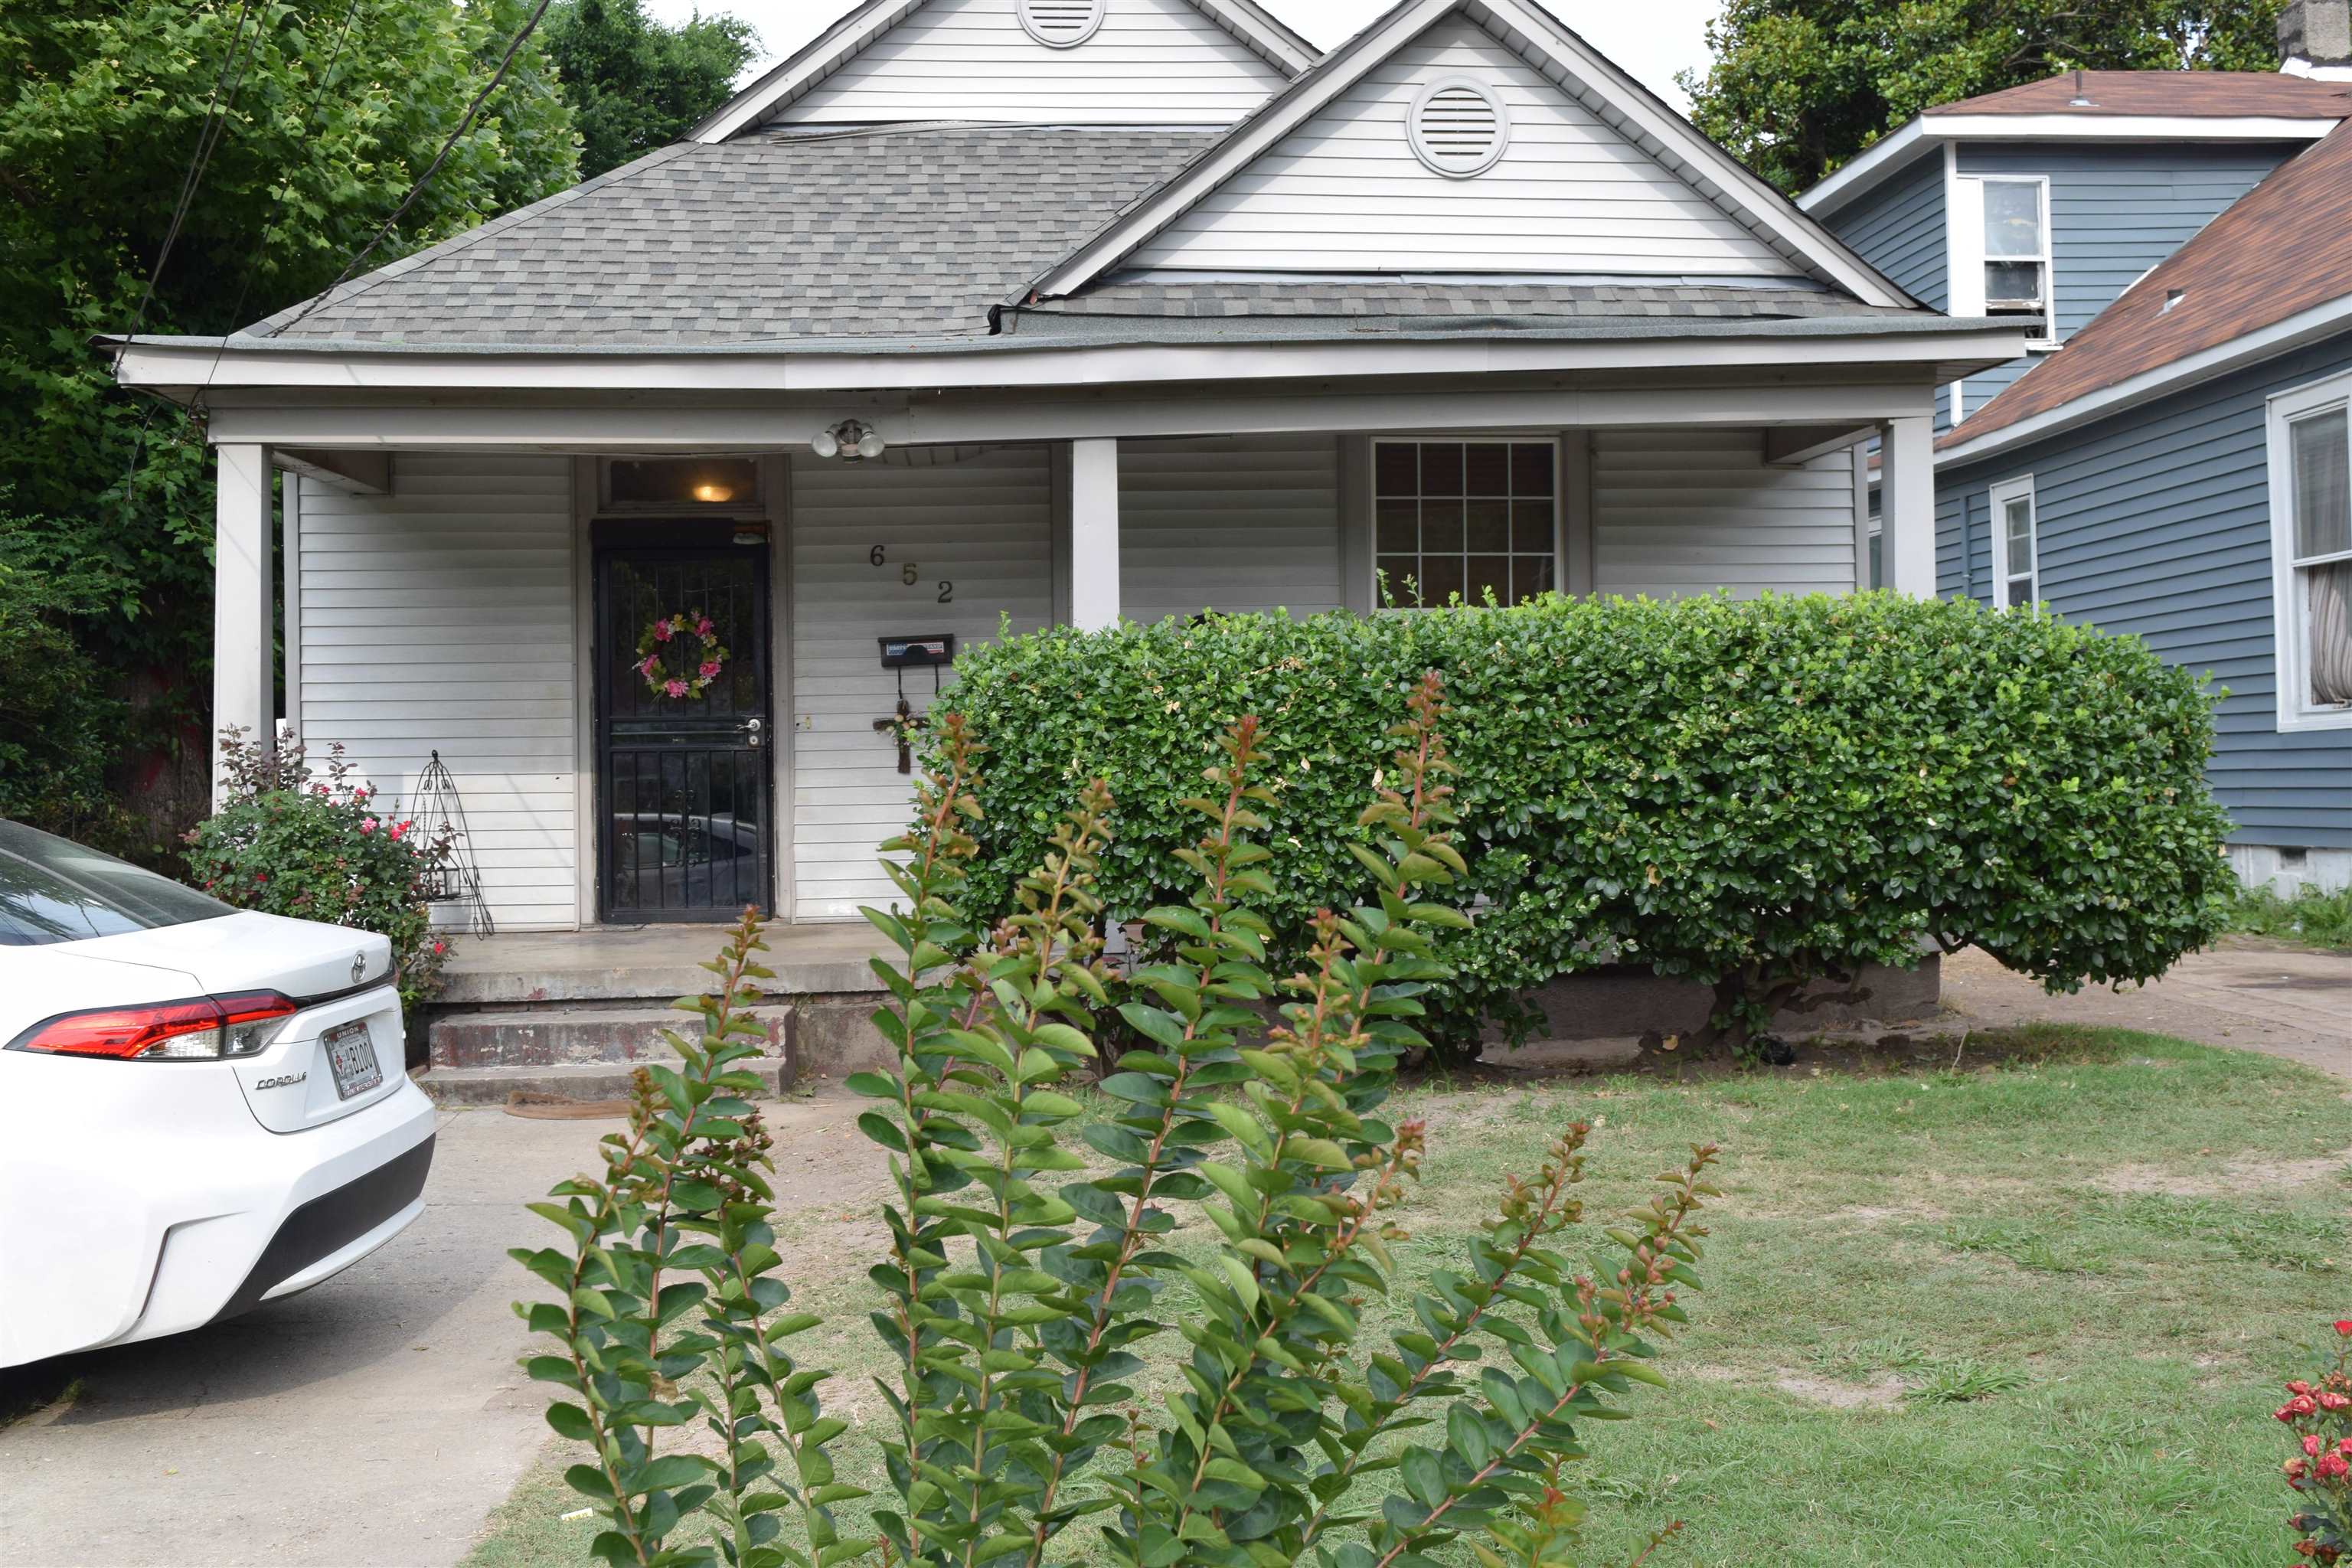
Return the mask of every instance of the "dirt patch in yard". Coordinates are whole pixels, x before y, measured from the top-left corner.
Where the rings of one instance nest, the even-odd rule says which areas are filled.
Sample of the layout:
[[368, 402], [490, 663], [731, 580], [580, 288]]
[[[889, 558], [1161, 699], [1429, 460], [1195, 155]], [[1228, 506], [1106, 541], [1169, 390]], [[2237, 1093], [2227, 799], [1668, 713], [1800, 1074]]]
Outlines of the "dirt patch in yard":
[[2340, 1181], [2352, 1167], [2352, 1149], [2302, 1160], [2232, 1159], [2210, 1174], [2189, 1173], [2165, 1164], [2136, 1163], [2116, 1166], [2101, 1173], [2090, 1184], [2101, 1191], [2119, 1195], [2150, 1194], [2187, 1197], [2230, 1197], [2294, 1190], [2329, 1181]]
[[1892, 1410], [1901, 1406], [1905, 1384], [1891, 1375], [1865, 1383], [1851, 1383], [1808, 1374], [1786, 1373], [1774, 1378], [1775, 1388], [1812, 1404], [1845, 1410], [1868, 1408]]

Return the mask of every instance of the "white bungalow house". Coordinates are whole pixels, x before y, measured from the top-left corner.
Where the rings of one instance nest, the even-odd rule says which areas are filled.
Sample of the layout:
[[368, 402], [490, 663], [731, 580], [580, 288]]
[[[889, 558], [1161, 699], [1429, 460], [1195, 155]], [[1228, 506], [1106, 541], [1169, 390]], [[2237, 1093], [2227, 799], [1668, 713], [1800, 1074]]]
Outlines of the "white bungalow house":
[[931, 661], [1014, 626], [1219, 611], [1372, 611], [1378, 574], [1430, 595], [1845, 591], [1868, 579], [1864, 444], [1884, 443], [1886, 581], [1919, 595], [1936, 592], [1931, 440], [1937, 389], [2025, 353], [2025, 323], [1944, 317], [1889, 281], [1530, 0], [1405, 0], [1324, 58], [1248, 0], [869, 0], [677, 144], [221, 339], [141, 337], [122, 345], [122, 382], [206, 410], [219, 471], [215, 719], [266, 732], [278, 713], [272, 627], [273, 551], [284, 552], [284, 720], [315, 749], [339, 741], [382, 787], [405, 793], [436, 752], [457, 780], [491, 912], [507, 931], [726, 918], [749, 901], [798, 921], [836, 921], [888, 894], [873, 847], [903, 822], [909, 784], [888, 720], [953, 676]]

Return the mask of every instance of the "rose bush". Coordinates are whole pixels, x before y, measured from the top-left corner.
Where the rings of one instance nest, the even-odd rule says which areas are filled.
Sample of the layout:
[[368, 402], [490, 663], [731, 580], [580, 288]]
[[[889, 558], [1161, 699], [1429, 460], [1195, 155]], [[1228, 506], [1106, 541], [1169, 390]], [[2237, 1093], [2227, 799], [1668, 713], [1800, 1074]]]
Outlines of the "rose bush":
[[2324, 1355], [2316, 1377], [2294, 1379], [2284, 1384], [2290, 1399], [2273, 1414], [2294, 1436], [2297, 1452], [2282, 1466], [2287, 1485], [2297, 1493], [2297, 1508], [2288, 1522], [2299, 1538], [2294, 1548], [2301, 1558], [2326, 1568], [2352, 1556], [2352, 1318], [2332, 1324], [2336, 1343], [2330, 1355]]
[[192, 880], [213, 896], [237, 907], [382, 933], [391, 941], [404, 1009], [435, 994], [449, 938], [432, 930], [428, 902], [432, 882], [452, 854], [454, 833], [421, 827], [354, 774], [338, 742], [315, 777], [300, 742], [289, 739], [266, 752], [234, 728], [224, 732], [224, 769], [228, 787], [222, 808], [186, 835], [186, 858]]

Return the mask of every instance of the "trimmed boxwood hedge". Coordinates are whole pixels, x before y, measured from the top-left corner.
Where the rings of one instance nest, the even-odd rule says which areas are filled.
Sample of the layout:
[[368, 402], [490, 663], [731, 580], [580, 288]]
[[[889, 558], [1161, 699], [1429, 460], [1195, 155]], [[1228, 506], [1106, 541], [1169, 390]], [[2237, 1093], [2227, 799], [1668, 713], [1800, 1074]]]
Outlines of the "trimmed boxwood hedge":
[[1177, 802], [1196, 792], [1220, 728], [1247, 710], [1265, 720], [1276, 896], [1261, 906], [1280, 930], [1299, 931], [1318, 906], [1347, 907], [1361, 891], [1356, 817], [1409, 686], [1426, 668], [1444, 673], [1470, 896], [1482, 898], [1474, 929], [1447, 939], [1460, 994], [1443, 999], [1458, 1040], [1524, 987], [1601, 962], [1636, 962], [1717, 986], [1717, 1022], [1738, 1040], [1811, 981], [1916, 961], [1921, 938], [1980, 947], [2056, 991], [2153, 976], [2218, 932], [2230, 880], [2219, 850], [2229, 826], [2202, 779], [2211, 739], [2210, 700], [2198, 679], [2138, 643], [2040, 614], [1868, 594], [1840, 597], [1572, 601], [1361, 616], [1232, 616], [1086, 633], [1060, 627], [968, 650], [949, 701], [987, 742], [973, 908], [1009, 907], [1013, 879], [1038, 858], [1053, 824], [1089, 776], [1106, 777], [1118, 802], [1101, 890], [1122, 916], [1181, 897], [1167, 878], [1197, 826]]

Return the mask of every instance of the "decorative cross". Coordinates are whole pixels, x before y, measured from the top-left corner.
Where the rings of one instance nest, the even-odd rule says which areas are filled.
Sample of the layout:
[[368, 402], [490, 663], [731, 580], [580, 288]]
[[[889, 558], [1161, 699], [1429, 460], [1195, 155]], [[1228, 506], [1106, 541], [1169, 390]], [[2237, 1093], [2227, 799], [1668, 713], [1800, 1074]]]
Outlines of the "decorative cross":
[[914, 715], [903, 691], [898, 698], [894, 716], [874, 720], [871, 726], [877, 733], [895, 732], [897, 740], [897, 771], [902, 774], [910, 774], [912, 770], [911, 732], [916, 729], [928, 727], [928, 718]]

